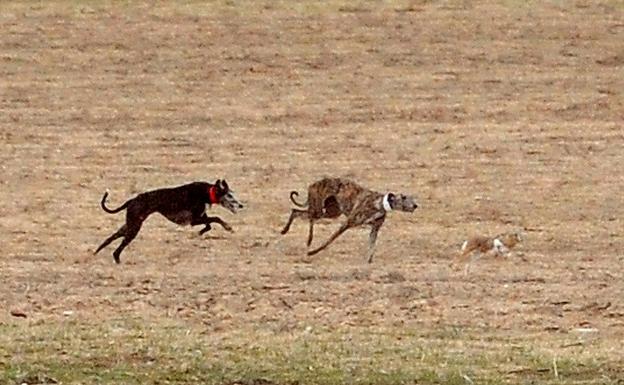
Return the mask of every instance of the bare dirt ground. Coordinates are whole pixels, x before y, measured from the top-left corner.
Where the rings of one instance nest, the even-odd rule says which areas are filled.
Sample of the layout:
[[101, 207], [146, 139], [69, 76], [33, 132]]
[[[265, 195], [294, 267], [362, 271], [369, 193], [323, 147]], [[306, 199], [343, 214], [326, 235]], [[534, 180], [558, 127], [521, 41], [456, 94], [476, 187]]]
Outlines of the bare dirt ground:
[[[152, 361], [183, 365], [175, 349], [165, 359], [136, 348], [150, 338], [174, 338], [187, 348], [203, 342], [199, 360], [219, 360], [227, 347], [247, 351], [245, 344], [275, 345], [303, 335], [353, 337], [353, 349], [376, 371], [375, 362], [403, 362], [418, 369], [400, 382], [489, 381], [562, 381], [596, 383], [623, 381], [624, 297], [623, 177], [624, 147], [624, 15], [621, 1], [519, 2], [270, 2], [249, 4], [229, 1], [210, 3], [134, 3], [127, 5], [92, 2], [0, 3], [0, 235], [0, 372], [0, 382], [34, 377], [70, 383], [74, 378], [52, 367], [54, 360], [69, 367], [94, 363], [109, 368], [131, 360], [135, 371], [149, 372]], [[414, 193], [422, 206], [413, 214], [391, 213], [380, 233], [374, 264], [364, 263], [367, 230], [348, 231], [323, 253], [305, 258], [306, 222], [296, 222], [287, 236], [278, 234], [289, 213], [288, 194], [325, 175], [350, 177], [375, 190]], [[179, 228], [157, 215], [150, 218], [117, 267], [111, 257], [113, 246], [93, 257], [94, 248], [123, 223], [123, 214], [109, 216], [98, 207], [102, 193], [109, 187], [111, 207], [146, 189], [225, 177], [249, 208], [236, 216], [216, 207], [212, 211], [236, 227], [233, 235], [217, 227], [205, 236], [197, 236], [198, 228]], [[525, 240], [510, 259], [477, 261], [468, 277], [448, 267], [465, 236], [523, 229]], [[257, 377], [266, 382], [331, 383], [311, 368], [305, 377], [281, 377], [265, 365]], [[435, 340], [444, 364], [404, 354], [411, 335], [427, 347]], [[104, 328], [114, 324], [113, 334], [91, 335], [93, 344], [121, 345], [112, 352], [71, 339], [74, 332]], [[207, 379], [200, 369], [193, 379], [259, 382], [248, 372]], [[385, 345], [383, 358], [361, 347], [375, 333]], [[335, 222], [317, 226], [315, 245], [337, 228]], [[355, 376], [338, 382], [383, 383], [398, 380]], [[537, 363], [513, 358], [518, 349], [535, 355]], [[137, 330], [123, 340], [113, 338], [115, 330]], [[133, 382], [128, 377], [99, 378], [99, 382]], [[188, 378], [161, 377], [160, 382], [193, 381]], [[26, 319], [11, 316], [10, 311], [26, 313]], [[260, 352], [257, 362], [271, 361]], [[137, 382], [159, 382], [142, 376]], [[243, 365], [254, 366], [246, 354]], [[69, 344], [84, 353], [69, 352]]]

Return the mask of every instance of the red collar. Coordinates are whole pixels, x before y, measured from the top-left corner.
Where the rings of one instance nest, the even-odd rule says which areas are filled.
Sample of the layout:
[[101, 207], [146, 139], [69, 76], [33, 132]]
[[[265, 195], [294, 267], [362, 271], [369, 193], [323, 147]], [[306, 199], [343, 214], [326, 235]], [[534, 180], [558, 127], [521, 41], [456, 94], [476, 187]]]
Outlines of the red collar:
[[217, 197], [217, 189], [214, 185], [209, 188], [209, 194], [210, 204], [214, 204], [219, 203], [219, 201]]

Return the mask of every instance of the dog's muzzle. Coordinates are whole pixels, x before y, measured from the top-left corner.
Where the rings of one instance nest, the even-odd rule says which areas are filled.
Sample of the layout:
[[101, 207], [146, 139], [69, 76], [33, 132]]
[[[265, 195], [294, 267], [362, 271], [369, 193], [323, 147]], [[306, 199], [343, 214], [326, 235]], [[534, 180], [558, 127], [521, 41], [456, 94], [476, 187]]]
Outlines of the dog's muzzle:
[[237, 213], [240, 210], [244, 208], [243, 204], [237, 201], [223, 201], [222, 200], [221, 205], [233, 213]]
[[227, 209], [233, 213], [236, 213], [244, 207], [240, 204], [236, 204], [238, 205], [230, 206], [225, 206]]

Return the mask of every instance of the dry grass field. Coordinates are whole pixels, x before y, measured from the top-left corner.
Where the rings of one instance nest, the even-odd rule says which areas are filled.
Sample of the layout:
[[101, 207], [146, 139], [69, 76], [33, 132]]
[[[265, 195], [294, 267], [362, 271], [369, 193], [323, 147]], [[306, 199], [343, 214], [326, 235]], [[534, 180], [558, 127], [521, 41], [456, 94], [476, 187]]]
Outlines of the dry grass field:
[[[259, 1], [220, 0], [208, 2], [1, 1], [0, 10], [0, 383], [137, 384], [607, 384], [624, 384], [624, 168], [624, 3], [620, 1], [303, 1]], [[364, 263], [368, 230], [349, 230], [323, 253], [306, 258], [307, 222], [295, 222], [287, 236], [278, 234], [290, 211], [288, 193], [326, 175], [350, 177], [375, 190], [415, 193], [421, 206], [414, 214], [391, 213], [380, 233], [374, 264]], [[106, 215], [98, 205], [104, 190], [110, 188], [110, 207], [148, 189], [225, 177], [248, 208], [235, 215], [217, 207], [210, 210], [235, 226], [234, 235], [216, 227], [203, 237], [198, 228], [179, 227], [154, 214], [115, 266], [111, 255], [116, 243], [94, 256], [94, 248], [123, 223], [124, 214]], [[510, 258], [478, 260], [468, 276], [448, 266], [466, 236], [522, 229], [525, 240]], [[337, 228], [338, 221], [317, 225], [315, 245]]]

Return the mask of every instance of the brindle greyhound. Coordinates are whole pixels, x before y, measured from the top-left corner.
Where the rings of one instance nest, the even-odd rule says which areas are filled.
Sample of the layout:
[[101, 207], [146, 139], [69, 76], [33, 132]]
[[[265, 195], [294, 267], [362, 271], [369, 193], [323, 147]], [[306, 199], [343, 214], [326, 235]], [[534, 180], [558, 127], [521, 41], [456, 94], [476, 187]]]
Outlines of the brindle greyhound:
[[336, 218], [343, 214], [347, 217], [346, 222], [324, 243], [316, 249], [308, 251], [307, 255], [313, 255], [324, 249], [346, 230], [353, 227], [371, 225], [367, 255], [366, 256], [369, 263], [373, 261], [373, 252], [379, 229], [383, 224], [388, 212], [394, 210], [412, 212], [418, 207], [413, 197], [401, 194], [397, 195], [392, 193], [383, 194], [366, 189], [352, 181], [341, 178], [324, 178], [308, 186], [308, 197], [306, 203], [299, 203], [293, 198], [299, 194], [295, 191], [290, 192], [290, 199], [296, 206], [308, 209], [292, 209], [289, 219], [281, 233], [286, 234], [295, 218], [309, 218], [309, 233], [307, 243], [308, 248], [312, 244], [314, 222], [323, 218]]
[[123, 237], [123, 241], [113, 253], [115, 262], [120, 264], [120, 254], [129, 243], [136, 237], [145, 219], [154, 212], [158, 212], [171, 221], [179, 225], [206, 225], [198, 234], [203, 234], [211, 229], [210, 223], [218, 223], [225, 229], [232, 232], [231, 226], [218, 217], [208, 217], [205, 212], [206, 205], [218, 204], [235, 213], [244, 206], [236, 198], [225, 180], [217, 180], [214, 185], [206, 182], [195, 182], [172, 188], [163, 188], [142, 193], [127, 201], [117, 209], [108, 209], [105, 204], [108, 193], [106, 191], [101, 201], [101, 208], [108, 213], [114, 214], [126, 209], [126, 223], [116, 232], [104, 241], [96, 250], [96, 254], [116, 239]]

